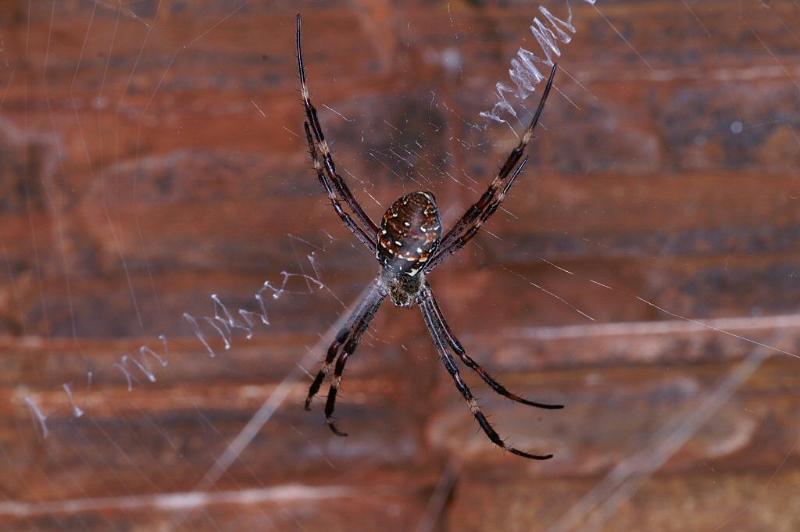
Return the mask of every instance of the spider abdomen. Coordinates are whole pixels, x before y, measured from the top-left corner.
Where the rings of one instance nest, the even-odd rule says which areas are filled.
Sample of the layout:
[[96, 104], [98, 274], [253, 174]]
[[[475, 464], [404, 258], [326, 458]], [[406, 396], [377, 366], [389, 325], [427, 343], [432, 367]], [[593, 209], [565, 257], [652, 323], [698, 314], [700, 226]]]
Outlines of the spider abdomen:
[[383, 216], [377, 244], [377, 257], [383, 268], [397, 274], [415, 276], [424, 266], [439, 243], [442, 231], [438, 208], [432, 193], [421, 191], [407, 194], [396, 200]]

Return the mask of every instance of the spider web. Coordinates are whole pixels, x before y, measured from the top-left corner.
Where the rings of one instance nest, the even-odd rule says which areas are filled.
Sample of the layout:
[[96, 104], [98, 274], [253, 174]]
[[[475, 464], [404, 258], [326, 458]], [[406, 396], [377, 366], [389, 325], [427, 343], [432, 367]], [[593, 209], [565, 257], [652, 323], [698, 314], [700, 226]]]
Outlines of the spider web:
[[[339, 406], [377, 434], [341, 442], [291, 413], [320, 357], [375, 271], [331, 213], [291, 212], [310, 196], [325, 200], [308, 167], [298, 121], [302, 107], [281, 111], [264, 94], [279, 74], [293, 80], [292, 7], [246, 1], [215, 6], [207, 17], [181, 27], [169, 22], [170, 3], [98, 1], [74, 4], [19, 2], [0, 32], [0, 134], [5, 174], [26, 176], [8, 190], [8, 210], [24, 220], [25, 244], [3, 242], [7, 283], [9, 351], [37, 371], [20, 371], [6, 390], [12, 421], [0, 454], [8, 466], [7, 483], [22, 487], [0, 502], [0, 521], [34, 529], [117, 529], [116, 515], [163, 511], [167, 527], [246, 528], [254, 523], [276, 530], [304, 528], [302, 509], [362, 497], [375, 507], [389, 497], [349, 482], [350, 455], [384, 469], [401, 469], [431, 446], [450, 451], [409, 520], [421, 530], [436, 530], [450, 511], [464, 509], [452, 492], [468, 479], [482, 478], [468, 464], [492, 455], [485, 468], [498, 463], [453, 389], [441, 413], [432, 413], [424, 436], [394, 438], [380, 431], [368, 407]], [[692, 198], [648, 160], [660, 143], [694, 158], [684, 167], [696, 173], [711, 165], [682, 141], [685, 135], [705, 143], [705, 131], [677, 126], [679, 102], [705, 110], [703, 97], [687, 89], [665, 104], [666, 139], [625, 139], [584, 155], [572, 125], [589, 114], [594, 135], [637, 134], [629, 111], [609, 100], [609, 77], [570, 59], [593, 48], [583, 17], [590, 16], [618, 39], [635, 67], [613, 77], [633, 83], [686, 73], [662, 67], [658, 57], [635, 44], [636, 29], [620, 26], [621, 8], [600, 2], [544, 2], [531, 11], [530, 30], [517, 23], [520, 49], [507, 50], [460, 5], [448, 2], [438, 44], [414, 51], [429, 33], [421, 18], [397, 14], [398, 43], [383, 38], [391, 23], [367, 9], [357, 9], [374, 71], [340, 59], [359, 50], [325, 51], [321, 44], [348, 26], [335, 17], [324, 29], [310, 6], [305, 36], [311, 89], [338, 164], [367, 211], [376, 217], [401, 193], [421, 188], [435, 190], [447, 226], [484, 190], [497, 163], [514, 144], [539, 95], [537, 69], [558, 58], [563, 72], [531, 149], [533, 164], [483, 233], [431, 281], [468, 348], [492, 357], [495, 333], [506, 342], [493, 362], [508, 375], [587, 364], [587, 387], [605, 379], [603, 367], [654, 362], [723, 362], [707, 380], [652, 378], [652, 397], [677, 397], [653, 407], [658, 424], [634, 428], [626, 458], [584, 470], [582, 489], [536, 526], [551, 530], [586, 530], [606, 527], [645, 484], [708, 427], [726, 457], [744, 449], [756, 430], [737, 399], [738, 390], [775, 358], [796, 356], [796, 273], [779, 265], [739, 293], [736, 274], [725, 275], [727, 264], [765, 240], [779, 253], [792, 251], [792, 243], [770, 240], [769, 229], [754, 228], [748, 244], [721, 245], [705, 277], [687, 278], [680, 262], [698, 244], [632, 230], [616, 234], [602, 222], [607, 209], [625, 208], [644, 225], [666, 207], [635, 198], [657, 185], [679, 198]], [[724, 142], [738, 146], [781, 128], [800, 148], [796, 113], [745, 110], [746, 85], [768, 76], [773, 97], [785, 97], [780, 81], [800, 88], [782, 45], [798, 37], [785, 23], [786, 37], [763, 33], [792, 6], [742, 2], [731, 19], [753, 17], [749, 33], [772, 63], [736, 71], [727, 52], [713, 45], [720, 33], [695, 2], [681, 1], [662, 15], [692, 19], [691, 35], [722, 66], [687, 76], [732, 81], [723, 96], [732, 111]], [[439, 370], [432, 347], [412, 318], [386, 307], [352, 364], [357, 377], [379, 379], [384, 372]], [[250, 457], [292, 458], [282, 438], [301, 448], [332, 480], [322, 482], [311, 467], [270, 475]], [[529, 435], [554, 432], [551, 418], [529, 429], [501, 416], [496, 421], [512, 440], [538, 447], [570, 449], [572, 442]], [[227, 423], [202, 386], [221, 374], [240, 384], [222, 398], [248, 417]], [[796, 432], [786, 426], [777, 454], [760, 465], [772, 472], [759, 480], [768, 491], [795, 454]], [[556, 348], [545, 348], [531, 361], [531, 345], [557, 345], [577, 339], [600, 350], [565, 363]], [[274, 36], [229, 41], [247, 17], [265, 17]], [[595, 184], [609, 175], [622, 175], [634, 207], [625, 207]], [[246, 118], [237, 141], [208, 135], [225, 115]], [[396, 399], [426, 404], [419, 391], [437, 388], [421, 382], [389, 393]], [[257, 200], [273, 195], [289, 198], [282, 216], [259, 210]], [[257, 507], [255, 521], [225, 517], [226, 504]], [[87, 479], [102, 465], [111, 469], [108, 497]], [[492, 49], [497, 80], [481, 75], [480, 50]], [[606, 338], [641, 338], [637, 352], [618, 352]], [[236, 70], [211, 76], [201, 63], [232, 60]], [[425, 408], [419, 403], [391, 422], [403, 428]], [[276, 150], [296, 156], [263, 157], [271, 148], [259, 134], [272, 129]], [[167, 112], [171, 105], [195, 111], [182, 124]], [[708, 521], [724, 528], [742, 516], [731, 511]], [[367, 387], [348, 398], [358, 404], [383, 391]], [[737, 227], [719, 227], [708, 239], [731, 240]], [[381, 75], [389, 64], [407, 75], [401, 83]], [[175, 423], [153, 402], [174, 400]], [[670, 357], [669, 342], [689, 345], [684, 358]], [[180, 95], [198, 85], [209, 94], [181, 102]], [[634, 255], [648, 277], [620, 266]], [[715, 185], [696, 190], [702, 198], [726, 192]], [[448, 432], [465, 434], [462, 450], [454, 449]], [[744, 421], [731, 427], [713, 424], [715, 416]], [[783, 294], [761, 287], [778, 275]], [[766, 161], [766, 174], [794, 173]], [[210, 451], [202, 454], [184, 431], [195, 435]], [[663, 288], [679, 278], [683, 292], [676, 295]], [[498, 315], [476, 320], [469, 315], [484, 308]], [[523, 235], [533, 224], [548, 229], [532, 238]], [[611, 392], [610, 406], [633, 391]], [[483, 393], [487, 411], [500, 405]], [[573, 178], [572, 196], [559, 180]], [[308, 417], [323, 425], [318, 406]], [[771, 117], [770, 123], [753, 123], [752, 116]], [[549, 384], [544, 391], [571, 400]], [[592, 267], [593, 256], [604, 256], [602, 267]], [[375, 85], [348, 98], [364, 82]]]

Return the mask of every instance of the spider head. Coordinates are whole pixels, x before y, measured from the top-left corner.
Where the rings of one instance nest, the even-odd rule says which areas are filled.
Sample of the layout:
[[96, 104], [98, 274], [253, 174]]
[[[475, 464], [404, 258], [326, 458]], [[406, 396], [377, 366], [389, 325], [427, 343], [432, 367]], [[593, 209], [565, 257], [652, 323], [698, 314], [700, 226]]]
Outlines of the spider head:
[[382, 218], [376, 253], [378, 259], [385, 272], [398, 276], [415, 277], [423, 268], [438, 245], [442, 234], [441, 223], [438, 208], [433, 194], [425, 191], [408, 193], [395, 201]]
[[[422, 285], [424, 274], [421, 273], [413, 276], [402, 274], [395, 276], [389, 275], [390, 278], [385, 282], [389, 287], [389, 291], [392, 301], [396, 306], [409, 308], [416, 304], [416, 299]], [[386, 274], [389, 271], [383, 270]]]

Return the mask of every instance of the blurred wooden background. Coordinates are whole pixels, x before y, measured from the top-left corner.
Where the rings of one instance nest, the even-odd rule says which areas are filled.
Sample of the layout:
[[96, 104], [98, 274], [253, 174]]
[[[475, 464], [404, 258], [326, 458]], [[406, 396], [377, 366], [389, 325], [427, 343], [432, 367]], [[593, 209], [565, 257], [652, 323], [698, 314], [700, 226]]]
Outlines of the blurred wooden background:
[[[800, 530], [798, 449], [800, 361], [786, 353], [800, 352], [800, 173], [800, 8], [792, 1], [572, 0], [574, 40], [563, 47], [562, 72], [531, 150], [531, 162], [505, 204], [479, 237], [430, 279], [451, 323], [472, 356], [519, 394], [567, 404], [565, 411], [539, 411], [502, 400], [465, 372], [498, 430], [520, 448], [556, 454], [548, 463], [532, 463], [504, 453], [486, 441], [441, 365], [417, 313], [385, 306], [348, 369], [336, 414], [350, 438], [336, 438], [325, 429], [319, 400], [309, 414], [301, 406], [309, 380], [296, 365], [315, 371], [325, 335], [377, 269], [336, 217], [311, 170], [304, 142], [294, 60], [293, 15], [302, 11], [309, 82], [338, 163], [374, 219], [402, 192], [425, 187], [436, 193], [446, 223], [451, 223], [483, 189], [516, 139], [508, 127], [487, 124], [477, 114], [489, 108], [519, 46], [541, 53], [528, 29], [539, 2], [490, 0], [305, 2], [137, 0], [1, 0], [0, 5], [0, 332], [0, 527], [9, 530], [716, 530]], [[282, 271], [314, 275], [325, 290], [294, 276], [280, 300], [264, 294], [271, 323], [246, 340], [237, 331], [229, 352], [201, 316], [212, 315], [212, 292], [231, 308], [258, 309], [253, 295], [266, 279], [279, 286]], [[267, 398], [285, 393], [286, 400], [217, 482], [202, 482], [208, 471]], [[132, 361], [141, 344], [158, 351], [170, 365], [148, 359], [154, 383]], [[182, 315], [196, 316], [218, 357], [211, 359]], [[541, 3], [565, 19], [565, 1]], [[85, 416], [76, 417], [64, 384]]]

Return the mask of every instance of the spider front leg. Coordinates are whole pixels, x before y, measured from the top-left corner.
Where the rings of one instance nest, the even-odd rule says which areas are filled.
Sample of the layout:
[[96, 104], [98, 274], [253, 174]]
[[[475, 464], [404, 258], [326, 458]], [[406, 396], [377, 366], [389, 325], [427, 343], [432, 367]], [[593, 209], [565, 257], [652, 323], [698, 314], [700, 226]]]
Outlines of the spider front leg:
[[312, 138], [310, 128], [308, 122], [304, 122], [304, 126], [310, 155], [319, 180], [325, 189], [327, 193], [332, 206], [337, 214], [358, 240], [372, 252], [375, 248], [376, 244], [370, 236], [352, 219], [348, 213], [344, 211], [340, 202], [325, 175], [316, 150], [316, 146]]
[[430, 287], [426, 284], [421, 294], [423, 300], [430, 310], [432, 319], [444, 336], [451, 348], [461, 359], [465, 365], [474, 371], [498, 394], [519, 403], [544, 409], [561, 409], [564, 405], [536, 402], [523, 398], [509, 391], [492, 377], [487, 371], [468, 355], [448, 324], [440, 308]]
[[[315, 163], [319, 160], [318, 174], [329, 195], [334, 191], [350, 208], [362, 225], [358, 226], [361, 232], [365, 234], [377, 234], [379, 228], [366, 213], [355, 198], [345, 181], [336, 171], [335, 164], [328, 144], [325, 139], [316, 109], [312, 103], [306, 79], [301, 42], [301, 17], [298, 13], [296, 20], [296, 47], [297, 63], [301, 89], [301, 95], [309, 127], [305, 127], [312, 152], [321, 154], [321, 161], [312, 153]], [[313, 133], [313, 140], [310, 134]]]
[[488, 438], [496, 445], [516, 455], [535, 460], [546, 460], [552, 458], [553, 454], [545, 455], [537, 455], [526, 452], [507, 445], [491, 425], [481, 410], [471, 391], [462, 378], [455, 362], [448, 352], [443, 337], [444, 333], [438, 325], [435, 318], [435, 312], [428, 302], [422, 301], [420, 305], [424, 320], [443, 363], [459, 391], [467, 402], [473, 415]]
[[529, 125], [518, 144], [509, 155], [498, 173], [482, 196], [465, 213], [444, 236], [438, 249], [427, 265], [426, 271], [430, 271], [446, 257], [459, 249], [476, 234], [481, 226], [497, 209], [526, 162], [522, 157], [543, 112], [544, 107], [552, 87], [558, 66], [554, 64], [536, 111]]
[[[471, 225], [457, 235], [451, 238], [447, 244], [441, 245], [426, 266], [424, 271], [428, 272], [432, 271], [443, 261], [449, 256], [456, 253], [460, 249], [477, 234], [481, 226], [498, 208], [518, 176], [524, 168], [528, 160], [527, 156], [517, 167], [511, 175], [508, 181], [504, 186], [500, 194], [492, 199], [484, 209], [480, 207], [480, 201], [471, 207], [465, 216]], [[457, 229], [456, 225], [449, 233], [453, 233]], [[474, 220], [470, 213], [474, 211]]]

